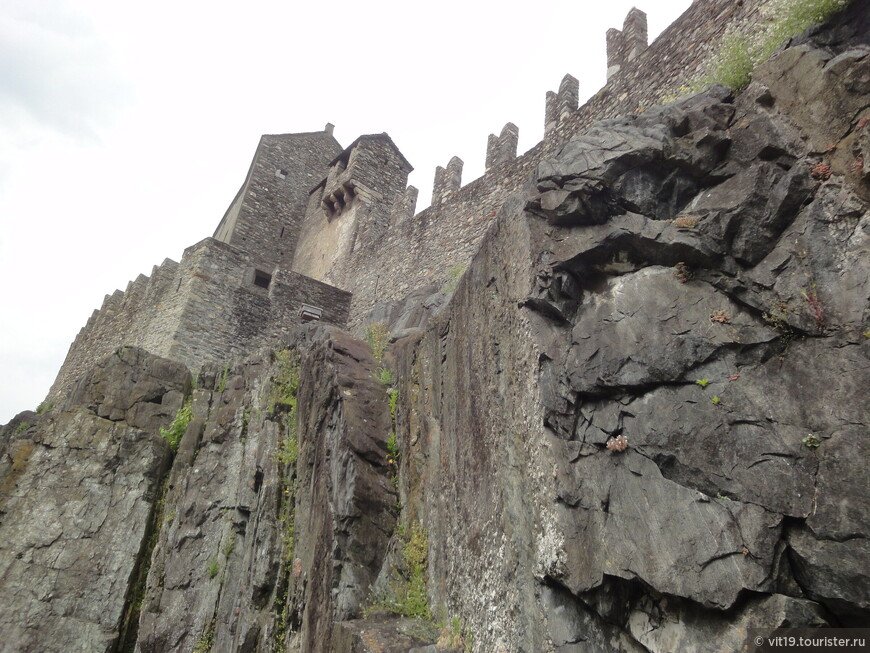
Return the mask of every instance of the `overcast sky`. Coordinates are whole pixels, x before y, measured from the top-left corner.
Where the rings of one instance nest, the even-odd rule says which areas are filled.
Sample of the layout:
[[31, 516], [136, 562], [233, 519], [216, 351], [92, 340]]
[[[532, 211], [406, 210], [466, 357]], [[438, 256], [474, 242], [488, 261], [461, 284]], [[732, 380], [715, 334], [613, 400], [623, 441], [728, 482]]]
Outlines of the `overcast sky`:
[[409, 182], [421, 190], [418, 210], [429, 203], [435, 167], [456, 155], [465, 161], [463, 185], [482, 175], [487, 137], [511, 121], [519, 126], [519, 152], [524, 152], [542, 139], [545, 91], [556, 90], [565, 72], [579, 78], [581, 103], [605, 83], [605, 31], [621, 24], [633, 3], [648, 13], [651, 40], [691, 4], [691, 0], [635, 0], [474, 3], [451, 0], [423, 4], [380, 0], [316, 2], [158, 0], [136, 3], [113, 0], [2, 0], [0, 7], [0, 374], [0, 424], [42, 401], [78, 331], [105, 296], [168, 257], [178, 261], [184, 248], [211, 234], [243, 181], [260, 134], [315, 131], [332, 121], [338, 141], [345, 146], [361, 134], [387, 131], [415, 169]]

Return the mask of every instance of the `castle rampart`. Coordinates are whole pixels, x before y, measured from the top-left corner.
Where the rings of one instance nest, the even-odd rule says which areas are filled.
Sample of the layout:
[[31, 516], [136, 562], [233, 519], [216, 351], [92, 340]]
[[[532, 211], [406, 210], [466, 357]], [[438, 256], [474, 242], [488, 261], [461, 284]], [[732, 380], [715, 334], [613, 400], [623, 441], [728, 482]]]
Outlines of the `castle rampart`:
[[[461, 171], [448, 175], [449, 168], [437, 168], [431, 206], [413, 217], [397, 223], [380, 239], [354, 251], [331, 266], [330, 282], [354, 293], [349, 326], [356, 327], [363, 322], [368, 311], [377, 303], [400, 299], [416, 288], [444, 284], [452, 268], [469, 260], [504, 200], [527, 182], [540, 161], [553, 155], [566, 143], [597, 120], [638, 112], [677, 94], [680, 88], [702, 73], [707, 60], [730, 25], [753, 25], [767, 0], [711, 0], [694, 4], [647, 48], [645, 15], [636, 9], [628, 14], [621, 35], [630, 37], [619, 71], [612, 73], [606, 85], [592, 98], [577, 109], [576, 79], [569, 75], [563, 77], [558, 93], [547, 93], [544, 140], [520, 156], [491, 164], [482, 177], [460, 187]], [[494, 140], [490, 137], [487, 150], [492, 150]]]
[[244, 184], [218, 226], [214, 236], [187, 249], [180, 264], [169, 261], [107, 298], [76, 338], [50, 394], [57, 396], [97, 357], [123, 344], [135, 344], [195, 367], [206, 361], [227, 360], [278, 337], [300, 320], [302, 303], [316, 306], [324, 321], [357, 328], [375, 305], [401, 299], [416, 289], [445, 283], [451, 270], [469, 260], [505, 199], [528, 183], [536, 166], [596, 120], [634, 113], [657, 103], [702, 73], [704, 64], [730, 25], [751, 25], [768, 0], [710, 0], [694, 4], [647, 48], [646, 17], [639, 9], [630, 11], [621, 30], [608, 32], [608, 83], [578, 110], [578, 81], [572, 75], [563, 76], [558, 92], [546, 93], [544, 140], [517, 157], [518, 128], [510, 122], [487, 142], [486, 174], [462, 187], [462, 160], [457, 157], [436, 170], [431, 207], [414, 215], [418, 190], [406, 185], [411, 166], [387, 134], [363, 135], [343, 151], [333, 137], [331, 124], [322, 132], [262, 137]]

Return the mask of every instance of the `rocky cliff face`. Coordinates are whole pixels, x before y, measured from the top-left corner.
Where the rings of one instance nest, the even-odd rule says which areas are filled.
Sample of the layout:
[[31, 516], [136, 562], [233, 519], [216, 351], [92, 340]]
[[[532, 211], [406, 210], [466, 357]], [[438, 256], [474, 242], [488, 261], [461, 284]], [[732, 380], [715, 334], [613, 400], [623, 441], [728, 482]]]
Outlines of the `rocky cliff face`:
[[[755, 72], [752, 85], [736, 97], [722, 88], [634, 116], [599, 123], [538, 168], [533, 185], [507, 202], [448, 303], [435, 288], [422, 289], [402, 305], [379, 308], [398, 338], [383, 354], [339, 330], [308, 326], [270, 351], [192, 376], [182, 365], [127, 347], [95, 366], [66, 403], [42, 415], [23, 413], [0, 431], [0, 615], [1, 651], [473, 651], [648, 652], [738, 650], [751, 627], [865, 625], [870, 617], [867, 480], [868, 276], [870, 177], [870, 32], [867, 7], [857, 2], [839, 24], [798, 39]], [[159, 432], [180, 436], [176, 451]]]

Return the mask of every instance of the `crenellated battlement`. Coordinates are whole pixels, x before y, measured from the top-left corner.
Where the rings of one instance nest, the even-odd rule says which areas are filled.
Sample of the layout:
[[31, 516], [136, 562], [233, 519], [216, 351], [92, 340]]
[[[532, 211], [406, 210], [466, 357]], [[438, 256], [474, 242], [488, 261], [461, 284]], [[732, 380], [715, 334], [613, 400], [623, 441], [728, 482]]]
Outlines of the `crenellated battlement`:
[[462, 171], [464, 163], [459, 157], [455, 156], [451, 158], [446, 167], [436, 166], [431, 205], [439, 206], [453, 194], [459, 190], [461, 186]]
[[648, 47], [646, 14], [633, 7], [621, 28], [607, 31], [607, 84], [592, 98], [579, 106], [579, 80], [570, 74], [563, 76], [557, 91], [545, 94], [544, 139], [522, 155], [517, 154], [519, 128], [511, 122], [487, 138], [485, 174], [462, 186], [463, 160], [456, 156], [435, 171], [431, 206], [415, 214], [419, 190], [406, 184], [412, 167], [387, 133], [363, 135], [343, 149], [335, 139], [331, 123], [319, 132], [262, 136], [244, 182], [222, 218], [214, 235], [185, 250], [180, 264], [167, 259], [148, 276], [143, 275], [106, 297], [76, 337], [50, 394], [59, 398], [96, 358], [123, 344], [133, 344], [195, 367], [207, 361], [223, 361], [277, 338], [302, 320], [301, 304], [318, 307], [322, 320], [357, 329], [376, 306], [401, 299], [417, 289], [444, 284], [450, 270], [470, 259], [506, 198], [524, 187], [538, 164], [597, 120], [633, 113], [659, 102], [698, 74], [705, 58], [731, 24], [749, 24], [769, 0], [707, 0], [697, 1]]
[[499, 136], [490, 133], [488, 138], [485, 167], [488, 172], [491, 168], [505, 162], [509, 162], [516, 158], [517, 154], [519, 131], [518, 127], [510, 121], [503, 128]]

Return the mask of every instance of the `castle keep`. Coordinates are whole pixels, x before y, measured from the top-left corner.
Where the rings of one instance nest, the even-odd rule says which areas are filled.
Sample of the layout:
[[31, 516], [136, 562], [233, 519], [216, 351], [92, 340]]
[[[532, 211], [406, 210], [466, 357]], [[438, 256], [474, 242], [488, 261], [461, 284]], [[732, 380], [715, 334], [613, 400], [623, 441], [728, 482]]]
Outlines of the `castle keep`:
[[622, 30], [607, 31], [607, 85], [578, 109], [578, 80], [569, 74], [545, 99], [544, 140], [517, 157], [518, 126], [510, 123], [487, 139], [485, 175], [462, 186], [462, 159], [455, 157], [436, 169], [430, 207], [415, 214], [418, 190], [406, 182], [413, 168], [387, 133], [361, 136], [344, 149], [333, 136], [331, 123], [321, 132], [262, 136], [246, 178], [212, 236], [188, 248], [179, 263], [168, 260], [106, 298], [74, 340], [49, 396], [55, 399], [65, 393], [95, 359], [122, 345], [136, 345], [194, 368], [206, 362], [224, 362], [273, 341], [301, 321], [315, 319], [353, 329], [361, 326], [376, 305], [382, 308], [424, 288], [440, 288], [451, 269], [470, 260], [501, 204], [527, 181], [535, 167], [596, 120], [637, 112], [666, 98], [701, 70], [706, 56], [730, 24], [751, 25], [767, 1], [714, 0], [694, 4], [647, 48], [646, 14], [635, 8], [628, 13]]

